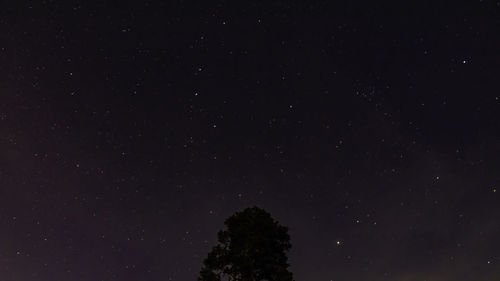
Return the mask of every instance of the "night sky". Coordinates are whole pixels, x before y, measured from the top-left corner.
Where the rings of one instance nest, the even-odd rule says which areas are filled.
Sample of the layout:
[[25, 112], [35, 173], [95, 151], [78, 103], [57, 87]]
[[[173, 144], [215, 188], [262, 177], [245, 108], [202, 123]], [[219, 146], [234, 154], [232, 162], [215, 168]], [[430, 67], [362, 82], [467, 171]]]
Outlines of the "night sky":
[[238, 210], [255, 205], [267, 210], [282, 224], [288, 226], [293, 246], [288, 258], [296, 281], [494, 281], [500, 279], [500, 1], [421, 1], [401, 4], [376, 1], [204, 1], [67, 1], [4, 1], [0, 8], [0, 281], [194, 281], [226, 218]]

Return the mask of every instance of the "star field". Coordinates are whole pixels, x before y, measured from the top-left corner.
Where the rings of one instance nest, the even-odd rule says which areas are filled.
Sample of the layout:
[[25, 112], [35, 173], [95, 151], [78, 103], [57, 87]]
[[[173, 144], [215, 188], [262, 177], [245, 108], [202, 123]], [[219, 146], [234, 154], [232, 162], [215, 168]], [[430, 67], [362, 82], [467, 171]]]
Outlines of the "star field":
[[265, 209], [290, 230], [292, 249], [289, 256], [295, 280], [342, 281], [470, 281], [494, 281], [500, 276], [500, 90], [500, 1], [389, 3], [322, 1], [207, 1], [199, 3], [187, 1], [46, 1], [5, 2], [0, 18], [0, 281], [166, 280], [183, 281], [196, 280], [203, 262], [226, 218], [238, 210], [255, 205]]

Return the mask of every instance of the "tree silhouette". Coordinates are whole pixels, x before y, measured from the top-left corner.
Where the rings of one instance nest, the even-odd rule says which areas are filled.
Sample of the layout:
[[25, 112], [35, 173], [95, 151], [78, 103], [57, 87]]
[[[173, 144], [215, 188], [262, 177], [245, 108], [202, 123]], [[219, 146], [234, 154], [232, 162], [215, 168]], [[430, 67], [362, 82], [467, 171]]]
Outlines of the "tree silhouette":
[[263, 280], [274, 281], [293, 281], [293, 275], [288, 269], [289, 265], [286, 253], [291, 247], [290, 238], [287, 227], [282, 226], [272, 218], [270, 214], [264, 210], [257, 207], [253, 207], [237, 212], [225, 220], [226, 230], [219, 231], [217, 235], [218, 244], [212, 248], [204, 262], [200, 274], [199, 281], [218, 281], [222, 280], [237, 281], [259, 281]]

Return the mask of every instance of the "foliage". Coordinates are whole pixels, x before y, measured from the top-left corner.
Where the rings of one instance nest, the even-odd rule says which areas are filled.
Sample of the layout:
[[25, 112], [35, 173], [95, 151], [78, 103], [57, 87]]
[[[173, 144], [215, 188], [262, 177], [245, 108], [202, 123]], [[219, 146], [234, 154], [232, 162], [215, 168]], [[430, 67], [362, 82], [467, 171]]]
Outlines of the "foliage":
[[235, 213], [225, 221], [226, 230], [219, 231], [217, 236], [218, 241], [206, 258], [200, 273], [199, 281], [218, 281], [222, 280], [239, 281], [259, 281], [263, 280], [276, 281], [293, 281], [293, 275], [288, 269], [289, 265], [286, 253], [291, 247], [290, 238], [287, 227], [282, 226], [272, 218], [270, 214], [264, 210], [257, 207], [251, 207]]

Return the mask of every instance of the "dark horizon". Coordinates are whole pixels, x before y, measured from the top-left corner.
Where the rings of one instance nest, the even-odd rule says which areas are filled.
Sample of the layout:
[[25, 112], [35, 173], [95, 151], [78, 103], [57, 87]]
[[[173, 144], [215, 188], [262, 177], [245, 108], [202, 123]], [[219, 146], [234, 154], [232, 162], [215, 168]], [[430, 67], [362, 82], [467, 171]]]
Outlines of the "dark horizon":
[[428, 1], [404, 4], [330, 1], [207, 1], [203, 2], [177, 1], [94, 2], [76, 1], [19, 1], [4, 3], [0, 16], [0, 93], [0, 281], [112, 281], [182, 281], [195, 280], [225, 218], [244, 208], [255, 205], [268, 210], [278, 221], [289, 228], [292, 246], [289, 257], [295, 280], [342, 281], [494, 281], [500, 276], [500, 91], [500, 1], [463, 1], [448, 5]]

